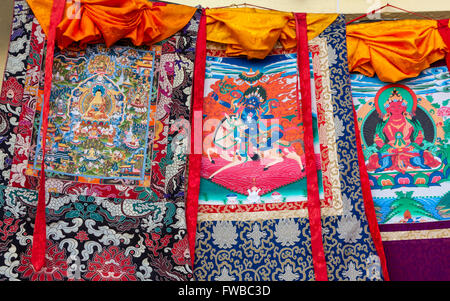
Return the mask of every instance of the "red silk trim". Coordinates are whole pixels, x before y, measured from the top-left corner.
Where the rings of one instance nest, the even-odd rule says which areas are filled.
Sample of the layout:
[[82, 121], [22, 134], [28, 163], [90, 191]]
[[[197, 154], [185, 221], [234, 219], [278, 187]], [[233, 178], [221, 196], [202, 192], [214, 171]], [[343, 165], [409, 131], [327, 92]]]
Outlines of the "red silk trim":
[[311, 245], [315, 278], [318, 281], [328, 281], [326, 263], [322, 237], [321, 215], [318, 180], [314, 149], [313, 126], [311, 103], [311, 83], [307, 32], [306, 13], [295, 13], [296, 20], [297, 42], [297, 60], [300, 78], [301, 108], [300, 107], [300, 101], [298, 101], [298, 111], [302, 110], [302, 114], [304, 133], [304, 147], [306, 162], [307, 190], [308, 197], [307, 206], [310, 226], [311, 238]]
[[447, 45], [448, 51], [446, 55], [446, 63], [449, 70], [450, 70], [450, 32], [449, 21], [450, 19], [441, 19], [443, 20], [438, 20], [438, 31], [446, 45]]
[[354, 106], [353, 111], [355, 127], [357, 149], [358, 155], [358, 163], [360, 171], [360, 177], [365, 211], [366, 217], [369, 225], [369, 229], [378, 255], [380, 259], [380, 262], [384, 278], [384, 280], [389, 281], [389, 277], [385, 255], [380, 232], [379, 229], [374, 206], [369, 179], [362, 149], [362, 144], [360, 130], [358, 126], [357, 120], [357, 116]]
[[195, 247], [196, 231], [198, 208], [198, 200], [200, 185], [200, 175], [202, 155], [202, 125], [203, 109], [204, 87], [205, 77], [206, 55], [206, 18], [205, 11], [203, 10], [199, 26], [196, 47], [196, 54], [194, 66], [194, 77], [192, 95], [191, 128], [191, 136], [188, 173], [188, 182], [186, 202], [186, 224], [192, 265], [194, 268], [195, 254]]
[[41, 144], [42, 154], [42, 159], [39, 183], [39, 190], [37, 207], [33, 237], [32, 252], [31, 262], [37, 272], [45, 265], [46, 241], [46, 225], [45, 208], [46, 204], [45, 179], [45, 156], [46, 140], [48, 124], [49, 104], [51, 91], [53, 62], [55, 43], [55, 36], [56, 28], [63, 16], [65, 5], [65, 0], [54, 0], [51, 13], [49, 32], [47, 38], [47, 43], [45, 63], [44, 101], [42, 115], [42, 129], [41, 134], [42, 140]]

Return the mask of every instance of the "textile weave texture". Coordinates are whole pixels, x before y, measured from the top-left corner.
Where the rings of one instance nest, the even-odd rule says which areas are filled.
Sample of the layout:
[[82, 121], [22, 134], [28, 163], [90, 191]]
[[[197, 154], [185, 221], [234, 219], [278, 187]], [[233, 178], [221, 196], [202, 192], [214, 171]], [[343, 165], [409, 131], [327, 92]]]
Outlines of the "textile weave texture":
[[72, 47], [55, 53], [45, 162], [47, 174], [46, 188], [47, 244], [46, 265], [37, 273], [30, 262], [32, 237], [37, 201], [37, 186], [42, 160], [40, 149], [40, 119], [43, 83], [43, 58], [45, 51], [45, 35], [26, 2], [16, 0], [7, 66], [0, 98], [1, 138], [1, 205], [0, 278], [6, 280], [185, 280], [193, 278], [185, 221], [185, 192], [186, 152], [190, 118], [190, 99], [196, 39], [200, 12], [177, 34], [151, 47], [134, 47], [125, 42], [107, 48], [103, 45], [90, 45], [83, 49]]
[[[188, 183], [188, 156], [191, 122], [191, 98], [198, 27], [202, 11], [198, 10], [186, 27], [171, 37], [150, 47], [134, 47], [124, 40], [110, 47], [100, 44], [80, 48], [75, 45], [64, 50], [55, 52], [45, 159], [42, 158], [41, 121], [46, 40], [42, 29], [25, 0], [16, 0], [9, 51], [0, 99], [0, 280], [315, 280], [308, 209], [308, 189], [305, 167], [304, 134], [297, 53], [277, 47], [263, 61], [226, 57], [224, 45], [208, 44], [207, 51], [203, 120], [203, 146], [194, 268], [192, 264], [186, 225], [185, 196]], [[347, 59], [344, 16], [340, 16], [330, 26], [308, 43], [315, 161], [318, 171], [322, 237], [329, 280], [383, 280], [380, 259], [370, 232], [361, 188]], [[43, 163], [46, 167], [46, 200], [47, 242], [46, 265], [38, 272], [31, 265], [31, 249], [40, 175]]]
[[[299, 79], [296, 54], [276, 47], [264, 60], [248, 60], [244, 58], [226, 58], [224, 45], [210, 43], [207, 47], [207, 58], [203, 115], [203, 152], [194, 273], [197, 280], [314, 280], [309, 221], [306, 207], [308, 190], [304, 167], [303, 130], [302, 116], [297, 101]], [[318, 168], [319, 190], [321, 205], [323, 243], [329, 280], [382, 280], [381, 265], [368, 227], [360, 183], [352, 103], [346, 53], [344, 17], [341, 16], [317, 37], [308, 42], [311, 79], [315, 161]]]

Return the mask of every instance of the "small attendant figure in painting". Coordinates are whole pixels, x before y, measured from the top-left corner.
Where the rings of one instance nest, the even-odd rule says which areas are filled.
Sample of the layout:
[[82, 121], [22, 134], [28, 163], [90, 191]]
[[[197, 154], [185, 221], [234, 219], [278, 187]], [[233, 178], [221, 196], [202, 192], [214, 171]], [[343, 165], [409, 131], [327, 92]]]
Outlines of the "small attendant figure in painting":
[[248, 192], [248, 194], [247, 201], [251, 203], [259, 203], [261, 198], [259, 195], [259, 193], [261, 190], [260, 188], [253, 186], [252, 188], [247, 190]]
[[406, 210], [403, 215], [403, 219], [400, 220], [400, 223], [416, 223], [421, 221], [423, 219], [419, 216], [415, 217], [414, 218], [409, 210], [408, 210]]
[[233, 205], [238, 204], [237, 195], [234, 193], [230, 193], [232, 194], [227, 194], [226, 197], [226, 204], [229, 205]]
[[106, 144], [108, 146], [114, 146], [114, 139], [116, 132], [116, 131], [112, 125], [109, 125], [109, 127], [106, 131], [105, 133], [106, 135], [108, 140]]
[[56, 101], [56, 115], [60, 117], [63, 116], [65, 116], [65, 111], [64, 100], [58, 97]]
[[280, 202], [285, 201], [285, 197], [283, 197], [280, 193], [275, 191], [271, 195], [271, 201], [274, 202]]

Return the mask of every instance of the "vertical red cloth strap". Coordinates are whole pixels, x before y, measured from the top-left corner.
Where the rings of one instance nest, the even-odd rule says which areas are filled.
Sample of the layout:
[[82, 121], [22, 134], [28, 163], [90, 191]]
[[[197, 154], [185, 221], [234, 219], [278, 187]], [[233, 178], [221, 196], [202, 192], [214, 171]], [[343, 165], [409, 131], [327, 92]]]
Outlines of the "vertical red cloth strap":
[[371, 234], [377, 253], [380, 259], [380, 263], [383, 275], [385, 281], [389, 281], [389, 277], [385, 255], [381, 237], [376, 216], [372, 194], [369, 179], [362, 149], [362, 144], [360, 130], [358, 126], [357, 120], [357, 116], [354, 106], [353, 108], [353, 112], [355, 127], [356, 137], [356, 141], [358, 157], [358, 162], [360, 173], [361, 186], [366, 217], [369, 225], [369, 230]]
[[309, 219], [311, 236], [311, 244], [314, 272], [316, 281], [326, 281], [328, 280], [325, 256], [323, 245], [321, 219], [321, 214], [318, 179], [314, 148], [312, 109], [311, 84], [308, 43], [306, 13], [295, 13], [296, 24], [297, 44], [297, 58], [300, 80], [301, 106], [298, 100], [298, 111], [302, 113], [303, 126], [304, 130], [304, 147], [306, 162], [307, 192], [307, 207]]
[[49, 30], [47, 38], [45, 65], [44, 93], [42, 117], [41, 141], [42, 159], [39, 186], [37, 209], [33, 236], [32, 253], [31, 262], [37, 272], [45, 265], [46, 241], [46, 228], [45, 205], [46, 201], [45, 182], [45, 158], [46, 140], [48, 124], [49, 104], [51, 91], [53, 59], [55, 44], [55, 36], [56, 28], [63, 16], [65, 5], [65, 0], [53, 0], [53, 4], [51, 13]]
[[446, 63], [449, 70], [450, 70], [450, 32], [449, 21], [450, 19], [441, 19], [443, 20], [438, 20], [438, 31], [446, 45], [447, 45], [448, 51], [446, 55]]
[[206, 63], [206, 19], [205, 10], [203, 9], [198, 31], [196, 46], [196, 50], [194, 68], [194, 76], [192, 92], [191, 127], [191, 136], [188, 169], [188, 182], [186, 202], [186, 219], [190, 253], [192, 266], [194, 266], [195, 256], [195, 246], [198, 205], [198, 200], [200, 185], [200, 175], [202, 155], [203, 102], [204, 94], [205, 71]]

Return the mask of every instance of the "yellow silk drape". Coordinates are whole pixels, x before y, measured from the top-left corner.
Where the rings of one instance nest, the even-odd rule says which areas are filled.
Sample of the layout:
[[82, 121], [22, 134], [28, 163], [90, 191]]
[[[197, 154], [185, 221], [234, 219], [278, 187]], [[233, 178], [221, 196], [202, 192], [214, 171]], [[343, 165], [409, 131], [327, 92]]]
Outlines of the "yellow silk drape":
[[396, 82], [406, 78], [410, 78], [418, 76], [421, 71], [429, 67], [432, 63], [444, 58], [449, 49], [447, 47], [438, 31], [438, 23], [434, 20], [400, 20], [396, 21], [384, 21], [369, 23], [364, 23], [347, 26], [347, 40], [349, 68], [350, 72], [357, 72], [371, 77], [376, 74], [383, 82]]
[[[57, 28], [57, 44], [60, 48], [64, 48], [75, 42], [79, 42], [82, 46], [88, 43], [95, 43], [104, 42], [108, 47], [121, 39], [130, 39], [134, 45], [152, 44], [168, 38], [184, 27], [192, 17], [197, 8], [183, 5], [154, 3], [144, 0], [77, 0], [79, 4], [78, 11], [76, 0], [66, 4], [66, 12]], [[47, 34], [52, 0], [27, 0], [36, 17]]]
[[[296, 44], [296, 32], [295, 21], [293, 13], [244, 7], [242, 8], [226, 8], [206, 9], [207, 35], [207, 40], [227, 45], [226, 53], [230, 56], [246, 56], [250, 59], [255, 58], [263, 59], [271, 51], [278, 39], [285, 49], [295, 48]], [[308, 32], [308, 38], [311, 39], [319, 34], [337, 18], [338, 14], [307, 14]]]

